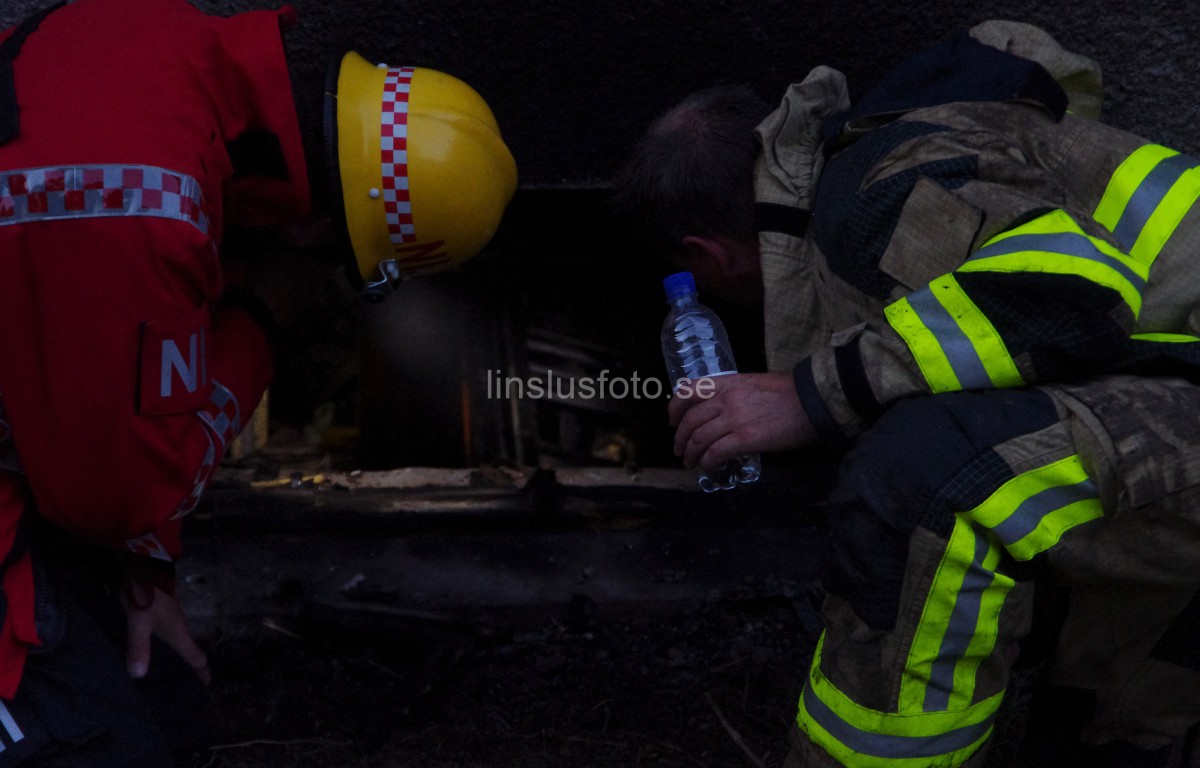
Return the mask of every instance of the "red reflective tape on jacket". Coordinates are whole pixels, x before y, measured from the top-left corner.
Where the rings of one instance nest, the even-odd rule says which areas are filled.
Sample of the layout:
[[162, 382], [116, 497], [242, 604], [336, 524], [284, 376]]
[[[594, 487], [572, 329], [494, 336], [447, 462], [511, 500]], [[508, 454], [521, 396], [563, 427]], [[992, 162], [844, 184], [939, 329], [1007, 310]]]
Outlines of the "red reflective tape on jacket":
[[174, 562], [172, 558], [163, 544], [155, 534], [151, 533], [135, 539], [126, 540], [126, 546], [131, 553], [167, 562]]
[[241, 430], [241, 416], [239, 403], [231, 391], [214, 379], [208, 402], [197, 414], [206, 427], [209, 443], [201, 464], [197, 471], [192, 492], [180, 505], [171, 519], [177, 519], [190, 513], [197, 507], [205, 489], [218, 467], [227, 445]]
[[188, 175], [157, 167], [141, 165], [87, 165], [83, 166], [31, 168], [16, 170], [0, 171], [0, 226], [50, 220], [126, 216], [148, 216], [178, 220], [192, 225], [207, 235], [209, 231], [209, 221], [203, 210], [203, 199], [199, 182]]
[[383, 89], [381, 127], [382, 193], [390, 239], [393, 246], [415, 241], [416, 237], [409, 191], [407, 156], [407, 126], [409, 93], [414, 69], [410, 67], [388, 69]]

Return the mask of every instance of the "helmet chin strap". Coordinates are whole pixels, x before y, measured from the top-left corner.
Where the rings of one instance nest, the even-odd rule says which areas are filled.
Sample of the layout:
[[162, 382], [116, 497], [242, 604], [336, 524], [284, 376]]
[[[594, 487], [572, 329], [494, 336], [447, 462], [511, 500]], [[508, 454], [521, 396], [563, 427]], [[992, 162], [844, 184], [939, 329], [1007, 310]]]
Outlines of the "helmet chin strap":
[[402, 274], [398, 262], [392, 258], [379, 263], [377, 268], [376, 279], [365, 283], [360, 291], [362, 297], [373, 303], [381, 302], [394, 291], [396, 282], [402, 279]]

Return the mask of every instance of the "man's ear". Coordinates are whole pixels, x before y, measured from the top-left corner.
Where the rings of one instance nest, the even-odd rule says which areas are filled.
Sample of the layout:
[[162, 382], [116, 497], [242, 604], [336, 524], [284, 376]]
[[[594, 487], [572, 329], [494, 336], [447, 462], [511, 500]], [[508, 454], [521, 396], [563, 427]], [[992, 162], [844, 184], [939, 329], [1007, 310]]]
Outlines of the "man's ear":
[[729, 278], [735, 274], [736, 268], [732, 251], [723, 239], [695, 236], [685, 236], [681, 242], [690, 260], [694, 262], [701, 268], [692, 271], [711, 270], [725, 278]]

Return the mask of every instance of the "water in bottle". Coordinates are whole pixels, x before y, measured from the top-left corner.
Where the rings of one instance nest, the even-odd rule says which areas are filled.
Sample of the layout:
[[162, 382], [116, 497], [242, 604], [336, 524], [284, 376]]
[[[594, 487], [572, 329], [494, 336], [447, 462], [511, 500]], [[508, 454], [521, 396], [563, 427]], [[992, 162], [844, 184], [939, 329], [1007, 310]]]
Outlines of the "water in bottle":
[[[673, 391], [678, 391], [681, 381], [715, 377], [738, 372], [725, 328], [717, 315], [699, 301], [693, 277], [688, 271], [667, 276], [663, 283], [670, 309], [662, 329], [661, 337], [662, 349]], [[698, 470], [699, 485], [706, 492], [735, 488], [738, 484], [756, 482], [762, 472], [759, 454], [734, 457], [717, 471], [709, 473]]]

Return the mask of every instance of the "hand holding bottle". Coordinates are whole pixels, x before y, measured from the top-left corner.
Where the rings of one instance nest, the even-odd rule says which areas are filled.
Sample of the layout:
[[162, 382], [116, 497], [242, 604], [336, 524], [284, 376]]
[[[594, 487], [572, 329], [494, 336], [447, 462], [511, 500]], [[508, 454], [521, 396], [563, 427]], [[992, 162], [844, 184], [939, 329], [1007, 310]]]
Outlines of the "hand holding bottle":
[[[726, 331], [719, 317], [709, 308], [699, 302], [694, 280], [690, 273], [682, 272], [666, 277], [664, 285], [670, 310], [662, 328], [661, 337], [662, 350], [673, 390], [682, 402], [689, 393], [703, 398], [702, 387], [680, 387], [683, 382], [698, 384], [701, 380], [737, 374], [737, 370]], [[761, 471], [760, 459], [756, 452], [732, 454], [722, 462], [705, 468], [699, 473], [699, 486], [706, 492], [735, 488], [738, 484], [758, 481]], [[676, 455], [683, 455], [677, 442]], [[696, 461], [687, 466], [696, 466]]]
[[714, 379], [711, 388], [689, 397], [674, 397], [668, 407], [671, 424], [676, 426], [675, 453], [683, 459], [685, 466], [698, 467], [703, 471], [716, 470], [731, 458], [750, 453], [785, 450], [807, 446], [817, 441], [817, 436], [794, 390], [792, 376], [787, 373], [735, 374]]

